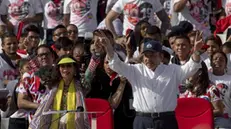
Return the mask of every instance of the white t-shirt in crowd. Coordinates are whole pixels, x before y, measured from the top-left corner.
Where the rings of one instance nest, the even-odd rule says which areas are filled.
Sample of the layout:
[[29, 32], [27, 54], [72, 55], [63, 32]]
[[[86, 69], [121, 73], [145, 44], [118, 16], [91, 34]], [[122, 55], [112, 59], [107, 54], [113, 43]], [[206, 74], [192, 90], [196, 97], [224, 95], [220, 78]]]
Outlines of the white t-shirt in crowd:
[[[0, 11], [1, 14], [4, 15], [8, 15], [8, 17], [11, 23], [14, 25], [15, 29], [15, 33], [17, 33], [18, 29], [19, 22], [24, 19], [28, 17], [32, 17], [35, 16], [35, 15], [43, 12], [42, 6], [40, 0], [3, 0], [1, 4]], [[25, 25], [24, 29], [26, 27]]]
[[125, 35], [128, 28], [133, 30], [135, 26], [140, 20], [144, 19], [148, 19], [151, 24], [153, 24], [154, 20], [154, 16], [153, 16], [155, 12], [158, 12], [162, 10], [163, 9], [162, 5], [159, 0], [118, 0], [114, 6], [113, 6], [112, 10], [118, 13], [123, 13], [124, 15], [124, 22], [123, 26], [124, 30], [123, 31], [123, 35]]
[[108, 13], [111, 9], [113, 6], [118, 0], [107, 0], [107, 5], [106, 6], [105, 13]]
[[65, 0], [64, 3], [64, 14], [70, 14], [70, 24], [73, 24], [77, 26], [79, 31], [79, 35], [80, 37], [84, 37], [85, 33], [88, 32], [93, 32], [97, 27], [97, 20], [96, 16], [98, 3], [98, 0]]
[[224, 4], [223, 2], [225, 10], [227, 16], [231, 15], [231, 0], [226, 0]]
[[227, 74], [230, 75], [231, 75], [231, 53], [229, 54], [227, 54], [227, 60], [228, 58], [227, 67]]
[[[113, 25], [115, 29], [116, 33], [118, 36], [122, 36], [123, 34], [122, 35], [123, 29], [123, 25], [122, 21], [118, 18], [113, 21]], [[105, 19], [98, 25], [97, 29], [106, 29]]]
[[207, 59], [203, 60], [206, 65], [208, 70], [211, 71], [212, 69], [211, 65], [210, 58], [205, 58]]
[[44, 18], [43, 27], [46, 29], [52, 29], [56, 27], [58, 25], [62, 23], [63, 19], [63, 8], [64, 0], [58, 0], [60, 1], [56, 3], [52, 0], [41, 0], [42, 4], [42, 5], [44, 8]]
[[231, 119], [231, 102], [230, 104], [231, 100], [231, 76], [226, 74], [221, 76], [217, 76], [211, 73], [209, 73], [209, 77], [211, 81], [215, 84], [220, 92], [221, 97], [223, 100], [224, 106], [225, 104], [225, 109], [224, 113], [228, 113], [228, 114]]
[[[0, 56], [0, 85], [3, 85], [3, 81], [6, 80], [12, 80], [16, 79], [16, 78], [18, 75], [18, 71], [9, 66], [7, 62]], [[12, 62], [13, 64], [16, 62]]]
[[[203, 33], [205, 37], [210, 35], [211, 34], [210, 29], [209, 19], [209, 15], [211, 11], [211, 1], [208, 2], [208, 0], [190, 0], [191, 2], [188, 1], [186, 5], [182, 11], [178, 13], [178, 22], [187, 20], [188, 21], [193, 24], [193, 25], [196, 30], [200, 30], [204, 32]], [[173, 6], [178, 2], [181, 0], [174, 0]]]

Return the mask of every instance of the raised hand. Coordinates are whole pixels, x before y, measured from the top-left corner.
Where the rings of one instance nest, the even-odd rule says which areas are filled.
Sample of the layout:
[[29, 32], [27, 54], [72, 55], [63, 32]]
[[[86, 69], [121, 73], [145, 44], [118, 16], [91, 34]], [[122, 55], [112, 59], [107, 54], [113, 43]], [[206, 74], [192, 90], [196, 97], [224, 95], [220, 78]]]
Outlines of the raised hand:
[[203, 45], [204, 45], [202, 35], [203, 37], [203, 32], [197, 32], [196, 34], [194, 46], [194, 51], [200, 51], [201, 50]]
[[107, 54], [109, 59], [112, 59], [114, 55], [114, 50], [112, 44], [115, 42], [111, 40], [114, 40], [109, 38], [102, 32], [98, 32], [100, 33], [99, 43], [101, 44], [101, 47], [102, 45], [105, 50]]

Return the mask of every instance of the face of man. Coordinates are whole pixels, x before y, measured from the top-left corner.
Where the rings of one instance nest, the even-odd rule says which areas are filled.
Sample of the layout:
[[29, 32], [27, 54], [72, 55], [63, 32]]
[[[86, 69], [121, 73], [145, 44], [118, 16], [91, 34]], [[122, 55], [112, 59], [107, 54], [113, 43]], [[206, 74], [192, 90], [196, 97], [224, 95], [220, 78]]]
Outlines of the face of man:
[[54, 58], [54, 57], [51, 51], [49, 51], [51, 50], [45, 47], [42, 47], [37, 50], [37, 55], [38, 61], [40, 66], [48, 66], [53, 64]]
[[16, 54], [17, 48], [18, 47], [18, 43], [16, 37], [7, 37], [5, 38], [4, 39], [2, 44], [2, 48], [7, 55], [12, 55]]
[[30, 51], [36, 48], [37, 47], [38, 47], [40, 40], [39, 34], [34, 32], [30, 31], [27, 36], [26, 39], [25, 46], [28, 46], [26, 47], [28, 52], [29, 51]]
[[179, 38], [175, 40], [174, 45], [175, 49], [174, 49], [176, 54], [177, 54], [178, 57], [183, 57], [183, 59], [186, 59], [189, 55], [191, 48], [190, 44], [187, 39], [181, 38]]
[[61, 37], [67, 37], [68, 36], [67, 31], [67, 29], [65, 28], [60, 28], [56, 30], [55, 30], [53, 34], [53, 41], [55, 42], [56, 41]]
[[155, 70], [156, 67], [160, 64], [163, 59], [163, 55], [159, 52], [158, 52], [147, 51], [143, 53], [143, 62], [149, 69], [154, 70]]

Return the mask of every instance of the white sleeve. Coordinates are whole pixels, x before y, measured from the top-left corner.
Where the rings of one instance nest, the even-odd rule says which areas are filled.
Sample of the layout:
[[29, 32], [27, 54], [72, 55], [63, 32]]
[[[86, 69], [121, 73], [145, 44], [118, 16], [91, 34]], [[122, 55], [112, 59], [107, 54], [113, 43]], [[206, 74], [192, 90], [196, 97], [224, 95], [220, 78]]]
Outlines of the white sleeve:
[[33, 6], [35, 14], [43, 13], [43, 9], [42, 5], [41, 0], [34, 0], [34, 2]]
[[231, 54], [227, 54], [227, 60], [228, 58], [227, 65], [227, 74], [230, 75], [231, 75]]
[[71, 1], [69, 0], [64, 0], [63, 13], [64, 14], [70, 14], [71, 10], [70, 12], [70, 5]]
[[181, 0], [173, 0], [173, 6], [174, 8], [174, 4], [180, 1]]
[[107, 0], [107, 5], [106, 6], [105, 13], [108, 13], [111, 9], [113, 6], [118, 0]]
[[7, 15], [8, 13], [8, 7], [7, 2], [10, 2], [7, 0], [3, 0], [0, 6], [0, 14], [3, 15]]
[[135, 66], [130, 64], [126, 64], [126, 63], [121, 61], [116, 53], [114, 53], [114, 55], [113, 59], [109, 61], [109, 67], [114, 71], [118, 73], [118, 74], [123, 76], [127, 78], [129, 81], [133, 79], [135, 72]]
[[152, 7], [153, 5], [153, 10], [155, 13], [161, 11], [163, 8], [163, 6], [159, 0], [154, 0], [153, 3]]
[[194, 75], [201, 67], [201, 61], [202, 61], [201, 59], [199, 63], [192, 60], [194, 59], [190, 58], [190, 60], [185, 64], [181, 66], [180, 65], [178, 70], [176, 70], [177, 74], [177, 76], [180, 82], [181, 82], [186, 79]]
[[118, 13], [122, 13], [123, 11], [123, 4], [122, 0], [118, 0], [112, 8], [112, 10]]

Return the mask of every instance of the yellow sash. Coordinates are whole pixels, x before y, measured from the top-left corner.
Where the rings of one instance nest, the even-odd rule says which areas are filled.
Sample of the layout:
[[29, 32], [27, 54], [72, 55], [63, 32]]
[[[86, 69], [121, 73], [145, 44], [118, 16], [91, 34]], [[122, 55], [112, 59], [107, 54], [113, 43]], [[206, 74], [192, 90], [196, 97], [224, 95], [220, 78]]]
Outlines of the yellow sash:
[[[69, 85], [67, 97], [67, 110], [75, 110], [76, 108], [76, 91], [74, 83], [74, 81], [73, 79], [70, 85]], [[62, 98], [63, 94], [64, 82], [62, 79], [59, 84], [59, 86], [56, 93], [53, 104], [53, 110], [58, 110], [56, 111], [60, 110], [61, 106]], [[74, 129], [75, 127], [75, 113], [68, 113], [67, 116], [67, 121], [66, 128], [69, 129]], [[60, 114], [53, 114], [52, 117], [52, 123], [50, 128], [53, 129], [58, 129], [59, 126]]]

